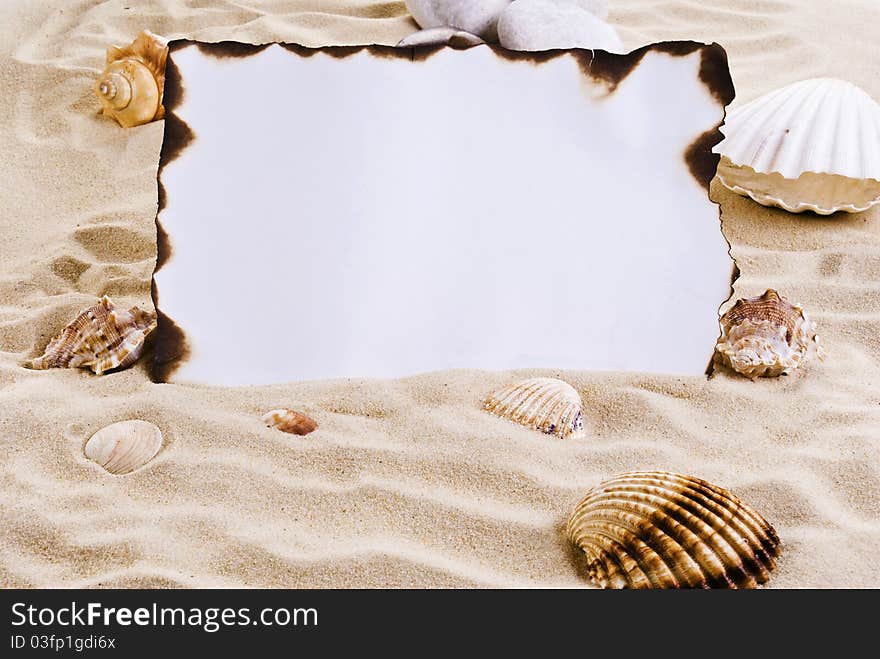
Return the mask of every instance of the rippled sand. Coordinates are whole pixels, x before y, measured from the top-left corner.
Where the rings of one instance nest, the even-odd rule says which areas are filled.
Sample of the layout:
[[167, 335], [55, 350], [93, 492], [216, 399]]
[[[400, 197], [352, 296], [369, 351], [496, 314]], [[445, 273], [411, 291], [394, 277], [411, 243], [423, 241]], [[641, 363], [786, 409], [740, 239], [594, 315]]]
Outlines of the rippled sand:
[[[571, 372], [561, 374], [581, 392], [586, 405], [587, 438], [563, 443], [482, 413], [481, 396], [514, 375], [457, 370], [395, 381], [335, 381], [237, 390], [151, 384], [143, 366], [101, 378], [79, 371], [30, 372], [19, 367], [97, 295], [149, 307], [149, 284], [155, 258], [156, 169], [163, 124], [124, 130], [100, 116], [90, 89], [108, 44], [128, 42], [142, 27], [170, 37], [325, 44], [394, 43], [413, 29], [402, 2], [282, 1], [272, 2], [62, 2], [14, 0], [0, 6], [0, 154], [0, 240], [0, 521], [0, 584], [7, 586], [584, 586], [583, 566], [559, 529], [587, 487], [621, 470], [651, 468], [686, 472], [728, 487], [768, 517], [783, 539], [783, 553], [770, 587], [880, 587], [880, 208], [859, 215], [821, 218], [769, 210], [712, 185], [741, 274], [736, 296], [759, 293], [770, 285], [804, 305], [818, 322], [829, 359], [786, 378], [752, 383], [726, 374], [707, 379]], [[823, 2], [772, 0], [612, 0], [611, 20], [629, 48], [668, 38], [717, 41], [727, 48], [740, 103], [787, 82], [820, 75], [847, 78], [880, 99], [876, 37], [880, 7], [870, 0]], [[159, 424], [167, 442], [150, 467], [130, 475], [114, 478], [83, 457], [82, 446], [92, 432], [109, 423], [134, 416]], [[300, 409], [317, 419], [321, 429], [302, 439], [262, 428], [258, 414], [283, 404]]]

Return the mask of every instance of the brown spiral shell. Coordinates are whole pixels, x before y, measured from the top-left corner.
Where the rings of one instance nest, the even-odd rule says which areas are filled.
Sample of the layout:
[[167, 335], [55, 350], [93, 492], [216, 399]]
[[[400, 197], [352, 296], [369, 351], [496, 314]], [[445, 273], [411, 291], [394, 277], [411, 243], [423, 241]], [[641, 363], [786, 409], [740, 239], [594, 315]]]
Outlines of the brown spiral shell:
[[123, 127], [132, 127], [164, 118], [163, 96], [168, 45], [165, 39], [144, 29], [133, 42], [126, 46], [110, 46], [107, 51], [105, 69], [95, 84], [94, 91], [102, 105], [102, 113], [113, 118]]
[[773, 527], [759, 514], [728, 491], [697, 478], [664, 472], [632, 472], [616, 476], [593, 488], [577, 506], [567, 523], [567, 537], [586, 554], [590, 579], [601, 588], [753, 588], [767, 581], [779, 552], [779, 539]]

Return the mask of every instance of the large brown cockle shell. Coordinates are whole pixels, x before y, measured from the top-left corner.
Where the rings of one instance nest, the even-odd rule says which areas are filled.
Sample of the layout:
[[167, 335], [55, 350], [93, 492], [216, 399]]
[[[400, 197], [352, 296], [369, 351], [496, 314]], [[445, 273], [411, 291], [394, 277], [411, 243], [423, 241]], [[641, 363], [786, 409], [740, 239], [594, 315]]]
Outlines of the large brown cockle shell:
[[104, 296], [94, 305], [85, 310], [49, 343], [43, 355], [25, 363], [24, 367], [41, 370], [52, 368], [90, 368], [99, 376], [107, 371], [127, 367], [134, 363], [141, 356], [146, 338], [157, 325], [155, 314], [143, 311], [136, 306], [127, 311], [117, 309], [110, 299]]
[[167, 40], [144, 29], [129, 46], [110, 46], [107, 51], [106, 67], [95, 85], [95, 92], [101, 102], [103, 114], [113, 117], [122, 127], [131, 127], [147, 123], [164, 117], [162, 98], [164, 90], [165, 66], [168, 53]]
[[738, 300], [722, 317], [720, 322], [722, 334], [716, 346], [716, 351], [721, 361], [743, 375], [753, 379], [763, 376], [774, 377], [792, 371], [814, 354], [821, 360], [825, 355], [819, 343], [815, 325], [805, 314], [800, 306], [790, 304], [774, 290], [768, 289], [762, 296]]
[[590, 579], [602, 588], [752, 588], [767, 581], [779, 552], [779, 539], [773, 527], [760, 515], [728, 491], [700, 479], [663, 472], [632, 472], [613, 477], [590, 490], [571, 515], [567, 525], [567, 537], [585, 553]]

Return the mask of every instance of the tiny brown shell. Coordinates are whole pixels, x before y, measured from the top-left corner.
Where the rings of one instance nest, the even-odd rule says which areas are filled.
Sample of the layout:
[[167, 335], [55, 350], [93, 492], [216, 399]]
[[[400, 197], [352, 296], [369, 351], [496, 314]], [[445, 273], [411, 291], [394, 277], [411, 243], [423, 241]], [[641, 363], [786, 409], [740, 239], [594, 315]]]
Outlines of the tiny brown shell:
[[317, 427], [317, 423], [306, 415], [300, 413], [290, 409], [283, 408], [270, 411], [262, 417], [263, 422], [269, 427], [273, 427], [283, 432], [304, 436], [314, 431]]
[[821, 360], [825, 355], [820, 344], [815, 325], [806, 315], [800, 306], [791, 304], [772, 289], [768, 289], [762, 296], [740, 299], [722, 317], [720, 321], [722, 334], [715, 348], [720, 361], [739, 373], [753, 379], [764, 376], [772, 377], [791, 372], [815, 354]]
[[767, 581], [779, 552], [779, 540], [775, 530], [763, 517], [728, 491], [697, 478], [664, 472], [633, 472], [616, 476], [591, 489], [575, 509], [567, 523], [567, 537], [586, 554], [589, 578], [602, 588], [753, 588]]
[[108, 297], [104, 296], [94, 305], [83, 311], [55, 338], [48, 345], [43, 355], [24, 363], [25, 367], [40, 370], [52, 368], [90, 368], [99, 375], [111, 370], [124, 368], [134, 363], [142, 353], [146, 338], [156, 327], [156, 314], [133, 307], [127, 311], [118, 309]]

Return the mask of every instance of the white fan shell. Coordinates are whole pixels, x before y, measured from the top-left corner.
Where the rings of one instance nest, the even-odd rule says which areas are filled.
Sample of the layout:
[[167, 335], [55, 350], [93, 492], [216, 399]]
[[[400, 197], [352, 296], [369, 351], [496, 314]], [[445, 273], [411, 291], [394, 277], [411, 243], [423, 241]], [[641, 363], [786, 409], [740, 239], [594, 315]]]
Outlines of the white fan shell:
[[781, 207], [791, 212], [811, 211], [825, 215], [838, 211], [860, 212], [880, 202], [880, 106], [866, 92], [849, 82], [825, 77], [797, 82], [764, 95], [729, 113], [722, 130], [726, 137], [715, 149], [723, 155], [718, 170], [719, 180], [729, 189], [765, 205]]

